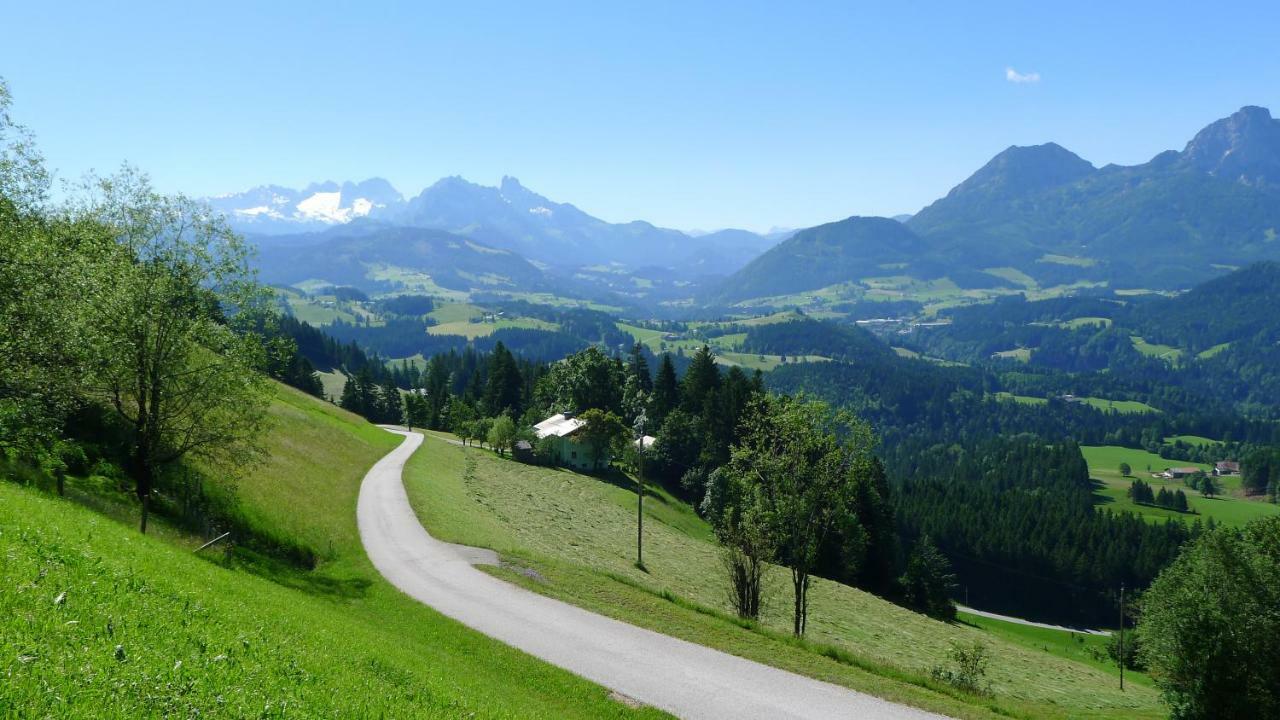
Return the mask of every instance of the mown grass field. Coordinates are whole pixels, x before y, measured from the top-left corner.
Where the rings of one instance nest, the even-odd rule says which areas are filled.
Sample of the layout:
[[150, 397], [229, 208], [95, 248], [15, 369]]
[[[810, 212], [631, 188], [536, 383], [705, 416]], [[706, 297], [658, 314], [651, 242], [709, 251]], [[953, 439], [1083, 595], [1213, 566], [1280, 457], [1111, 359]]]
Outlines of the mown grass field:
[[1162, 359], [1174, 365], [1180, 364], [1184, 354], [1183, 350], [1172, 346], [1160, 344], [1150, 343], [1140, 336], [1131, 336], [1131, 341], [1135, 349], [1139, 352], [1145, 355]]
[[522, 318], [502, 318], [492, 321], [486, 321], [474, 322], [470, 320], [462, 320], [437, 324], [427, 328], [428, 333], [434, 335], [460, 335], [465, 337], [469, 340], [474, 340], [479, 337], [486, 337], [498, 330], [509, 328], [547, 330], [552, 331], [560, 329], [557, 324], [534, 318], [520, 317]]
[[252, 573], [198, 558], [186, 547], [155, 537], [77, 505], [8, 483], [0, 484], [0, 705], [6, 717], [115, 718], [184, 716], [284, 718], [344, 717], [533, 718], [664, 717], [652, 709], [634, 710], [609, 698], [607, 691], [464, 628], [400, 594], [375, 573], [359, 544], [355, 521], [355, 497], [365, 469], [399, 440], [353, 416], [282, 387], [272, 412], [278, 422], [268, 438], [272, 459], [238, 481], [242, 510], [265, 530], [313, 546], [324, 556], [319, 569], [309, 572], [258, 565]]
[[[619, 619], [894, 700], [925, 707], [957, 717], [1162, 717], [1154, 692], [1144, 685], [1121, 694], [1115, 687], [1114, 669], [1057, 656], [1021, 639], [1013, 639], [970, 626], [937, 622], [846, 586], [819, 580], [813, 586], [809, 640], [802, 644], [789, 638], [789, 590], [782, 570], [770, 578], [770, 603], [759, 627], [745, 627], [730, 617], [718, 551], [707, 527], [687, 506], [657, 492], [646, 500], [645, 571], [635, 568], [635, 494], [628, 481], [610, 482], [566, 471], [518, 464], [481, 449], [457, 447], [436, 434], [409, 463], [405, 478], [410, 499], [427, 529], [443, 540], [493, 548], [510, 562], [536, 572], [535, 578], [511, 569], [496, 571], [505, 579]], [[951, 640], [982, 641], [991, 646], [993, 658], [989, 674], [995, 696], [989, 700], [966, 697], [928, 681], [929, 668], [946, 662]]]
[[[1171, 467], [1195, 467], [1211, 472], [1211, 465], [1162, 458], [1158, 455], [1139, 450], [1114, 446], [1082, 446], [1081, 450], [1089, 466], [1091, 477], [1103, 484], [1096, 493], [1102, 507], [1116, 511], [1127, 510], [1156, 521], [1174, 518], [1192, 522], [1212, 518], [1217, 522], [1232, 526], [1242, 526], [1251, 520], [1280, 513], [1280, 506], [1258, 501], [1244, 499], [1241, 492], [1239, 476], [1219, 478], [1224, 494], [1214, 498], [1207, 498], [1187, 487], [1182, 480], [1167, 480], [1150, 476]], [[1133, 503], [1126, 493], [1134, 478], [1140, 478], [1151, 485], [1156, 493], [1162, 486], [1171, 490], [1182, 489], [1187, 496], [1189, 505], [1196, 513], [1180, 513], [1163, 508]], [[1130, 464], [1133, 476], [1126, 478], [1119, 473], [1119, 466], [1122, 462]]]

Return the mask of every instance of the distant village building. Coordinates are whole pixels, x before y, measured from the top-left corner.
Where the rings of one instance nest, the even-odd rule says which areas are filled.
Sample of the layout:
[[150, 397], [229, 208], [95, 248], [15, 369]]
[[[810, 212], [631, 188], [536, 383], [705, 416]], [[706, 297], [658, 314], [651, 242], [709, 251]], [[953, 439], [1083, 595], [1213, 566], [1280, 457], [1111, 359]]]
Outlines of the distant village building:
[[1240, 474], [1240, 464], [1235, 461], [1220, 461], [1216, 463], [1213, 473], [1217, 476], [1228, 476]]
[[1166, 478], [1171, 479], [1180, 479], [1192, 476], [1198, 473], [1204, 472], [1200, 467], [1181, 467], [1179, 468], [1172, 468], [1166, 469], [1162, 475]]
[[[593, 466], [591, 448], [581, 440], [579, 431], [586, 425], [585, 421], [577, 418], [571, 413], [560, 413], [543, 420], [534, 426], [534, 431], [539, 441], [550, 438], [554, 449], [553, 456], [557, 464], [577, 469], [589, 469]], [[607, 464], [610, 458], [604, 457], [601, 464]]]

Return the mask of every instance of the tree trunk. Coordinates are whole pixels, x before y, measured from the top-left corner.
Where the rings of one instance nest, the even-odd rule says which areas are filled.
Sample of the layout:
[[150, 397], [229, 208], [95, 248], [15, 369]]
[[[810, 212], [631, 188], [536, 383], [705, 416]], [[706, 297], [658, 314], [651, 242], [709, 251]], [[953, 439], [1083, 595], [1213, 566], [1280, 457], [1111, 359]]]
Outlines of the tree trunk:
[[809, 572], [792, 569], [794, 597], [793, 633], [797, 637], [802, 637], [805, 633], [807, 621], [807, 592], [809, 584]]

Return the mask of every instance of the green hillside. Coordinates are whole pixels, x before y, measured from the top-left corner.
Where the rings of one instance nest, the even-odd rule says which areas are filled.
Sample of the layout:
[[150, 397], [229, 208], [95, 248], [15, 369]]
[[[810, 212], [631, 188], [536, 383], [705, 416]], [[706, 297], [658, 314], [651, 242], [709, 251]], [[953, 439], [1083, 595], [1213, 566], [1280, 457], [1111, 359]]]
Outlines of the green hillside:
[[[945, 625], [844, 585], [818, 580], [814, 584], [807, 642], [791, 640], [788, 578], [780, 569], [772, 578], [771, 601], [760, 626], [744, 625], [730, 616], [720, 558], [708, 527], [688, 506], [657, 490], [646, 501], [645, 571], [635, 568], [635, 495], [629, 480], [619, 476], [608, 482], [571, 472], [519, 464], [480, 449], [463, 449], [434, 433], [409, 463], [405, 479], [410, 499], [427, 529], [444, 540], [494, 548], [514, 567], [496, 571], [502, 578], [628, 622], [897, 701], [931, 709], [956, 717], [993, 717], [993, 713], [1024, 717], [1160, 717], [1155, 694], [1143, 677], [1121, 695], [1112, 668], [1095, 662], [1073, 662], [1041, 649], [1042, 642], [1024, 633], [990, 633], [961, 624]], [[985, 642], [992, 650], [992, 699], [967, 697], [928, 680], [930, 668], [944, 664], [952, 640]]]
[[894, 220], [871, 217], [852, 217], [844, 220], [803, 230], [769, 250], [726, 280], [719, 292], [721, 300], [730, 302], [813, 290], [859, 278], [886, 274], [879, 266], [908, 263], [925, 250], [923, 241], [904, 225]]
[[378, 576], [361, 550], [356, 529], [355, 501], [362, 474], [398, 440], [353, 416], [283, 387], [270, 411], [276, 422], [269, 438], [270, 460], [239, 480], [237, 494], [243, 511], [257, 529], [312, 547], [323, 560], [310, 572], [241, 557], [227, 566], [195, 556], [187, 546], [136, 533], [131, 522], [119, 523], [77, 505], [7, 483], [0, 485], [0, 644], [0, 706], [15, 717], [150, 717], [169, 716], [260, 717], [524, 717], [541, 718], [660, 717], [654, 710], [634, 710], [610, 699], [605, 690], [466, 629], [402, 595]]

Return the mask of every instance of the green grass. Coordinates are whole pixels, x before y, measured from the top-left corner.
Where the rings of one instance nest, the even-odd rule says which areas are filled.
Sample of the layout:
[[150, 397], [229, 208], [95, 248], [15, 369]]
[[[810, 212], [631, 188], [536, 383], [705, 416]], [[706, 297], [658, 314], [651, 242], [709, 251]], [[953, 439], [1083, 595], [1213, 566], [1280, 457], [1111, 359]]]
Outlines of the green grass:
[[1158, 409], [1139, 401], [1113, 400], [1094, 397], [1076, 397], [1077, 401], [1106, 412], [1114, 412], [1123, 414], [1142, 413], [1160, 413]]
[[1027, 405], [1044, 405], [1048, 403], [1048, 399], [1042, 398], [1016, 395], [1008, 392], [999, 391], [992, 396], [999, 400], [1006, 401], [1011, 401]]
[[1176, 365], [1180, 363], [1184, 354], [1182, 350], [1173, 346], [1150, 343], [1140, 336], [1131, 336], [1131, 341], [1135, 349], [1142, 354], [1164, 360], [1174, 365]]
[[[1105, 636], [1029, 626], [975, 615], [961, 611], [958, 615], [960, 621], [980, 628], [1005, 640], [1048, 653], [1062, 658], [1088, 665], [1115, 677], [1118, 686], [1118, 667], [1106, 656], [1106, 649], [1109, 638]], [[1143, 673], [1126, 673], [1126, 681], [1132, 680], [1146, 687], [1151, 687], [1151, 679]]]
[[346, 322], [352, 322], [356, 319], [353, 314], [335, 306], [325, 306], [318, 300], [309, 298], [289, 297], [287, 300], [291, 313], [299, 320], [315, 326], [329, 325], [338, 320]]
[[1011, 359], [1023, 362], [1029, 362], [1031, 357], [1032, 349], [1028, 348], [1018, 348], [994, 353], [993, 357], [1005, 359]]
[[[488, 450], [466, 449], [430, 437], [408, 466], [406, 482], [411, 501], [427, 529], [443, 540], [493, 548], [510, 561], [536, 571], [540, 581], [512, 571], [498, 574], [535, 590], [635, 624], [877, 695], [961, 717], [992, 717], [994, 705], [1000, 712], [1020, 717], [1159, 717], [1155, 693], [1142, 687], [1120, 695], [1107, 672], [960, 624], [950, 625], [931, 620], [849, 587], [818, 579], [812, 589], [809, 640], [802, 644], [789, 639], [789, 596], [784, 571], [776, 570], [770, 579], [769, 605], [759, 625], [744, 624], [729, 616], [719, 554], [704, 523], [686, 506], [659, 494], [646, 501], [645, 570], [635, 568], [635, 495], [629, 481], [608, 482], [566, 471], [524, 465], [499, 458]], [[991, 645], [994, 701], [965, 698], [929, 683], [929, 668], [946, 661], [949, 640], [980, 640]]]
[[[1197, 467], [1208, 472], [1212, 468], [1207, 464], [1165, 459], [1145, 451], [1113, 446], [1082, 446], [1081, 450], [1089, 466], [1091, 477], [1103, 483], [1096, 493], [1101, 507], [1113, 510], [1128, 510], [1157, 522], [1172, 518], [1193, 521], [1198, 518], [1205, 522], [1210, 518], [1229, 526], [1241, 526], [1254, 519], [1280, 514], [1280, 506], [1258, 501], [1244, 499], [1238, 476], [1219, 479], [1224, 491], [1222, 496], [1207, 499], [1184, 485], [1182, 480], [1167, 480], [1150, 476], [1170, 467]], [[1181, 489], [1186, 493], [1190, 507], [1196, 514], [1179, 513], [1163, 508], [1133, 503], [1125, 494], [1134, 478], [1140, 478], [1149, 483], [1157, 493], [1162, 486], [1171, 490]], [[1124, 478], [1119, 471], [1119, 466], [1123, 461], [1130, 465], [1134, 477]]]
[[325, 372], [318, 372], [326, 399], [331, 399], [335, 402], [340, 399], [348, 378], [339, 370]]
[[1171, 445], [1180, 442], [1196, 447], [1200, 447], [1217, 444], [1220, 442], [1207, 437], [1191, 435], [1178, 435], [1164, 438], [1164, 443]]
[[1068, 256], [1056, 254], [1046, 254], [1037, 260], [1037, 262], [1063, 265], [1081, 267], [1092, 267], [1098, 262], [1092, 258]]
[[1228, 349], [1232, 344], [1228, 342], [1216, 345], [1198, 353], [1196, 357], [1199, 359], [1209, 359]]
[[1061, 323], [1061, 326], [1070, 329], [1079, 329], [1085, 327], [1098, 327], [1107, 328], [1111, 326], [1112, 322], [1111, 318], [1097, 317], [1080, 317]]
[[240, 479], [237, 490], [245, 512], [273, 532], [322, 549], [327, 559], [312, 573], [258, 566], [250, 574], [238, 560], [230, 568], [195, 556], [188, 547], [148, 535], [70, 502], [8, 483], [0, 484], [0, 635], [0, 705], [6, 717], [113, 718], [154, 717], [530, 717], [534, 718], [661, 717], [654, 709], [633, 710], [610, 699], [606, 690], [475, 633], [411, 600], [380, 579], [361, 550], [355, 525], [355, 496], [365, 469], [399, 439], [349, 415], [282, 387], [271, 411], [278, 423], [267, 439], [273, 458]]
[[510, 328], [533, 329], [553, 331], [559, 328], [557, 324], [534, 318], [522, 318], [500, 318], [491, 322], [474, 322], [466, 320], [442, 323], [428, 327], [428, 333], [434, 335], [459, 335], [464, 336], [469, 340], [473, 340], [479, 337], [486, 337], [500, 329]]

